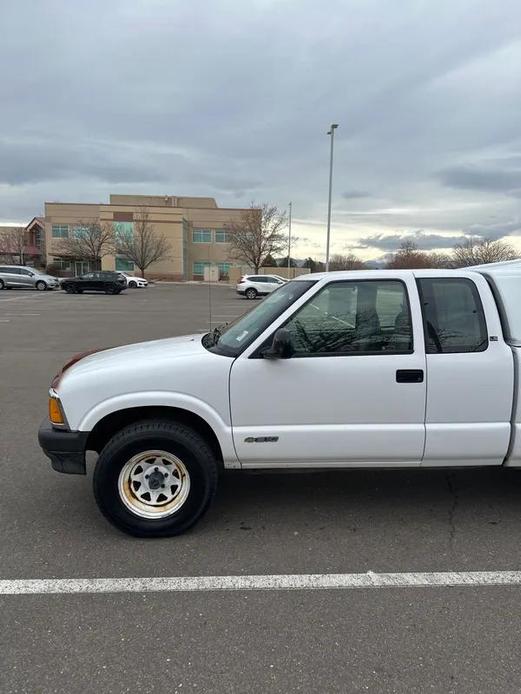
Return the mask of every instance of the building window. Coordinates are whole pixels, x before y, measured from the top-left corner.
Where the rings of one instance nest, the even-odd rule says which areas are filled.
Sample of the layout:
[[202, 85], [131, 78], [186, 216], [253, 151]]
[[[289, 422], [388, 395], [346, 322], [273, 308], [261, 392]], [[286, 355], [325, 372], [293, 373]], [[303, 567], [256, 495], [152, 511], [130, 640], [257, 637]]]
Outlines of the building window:
[[72, 266], [72, 264], [70, 260], [61, 258], [53, 258], [52, 263], [52, 265], [63, 271], [70, 271]]
[[218, 263], [219, 275], [219, 279], [227, 279], [229, 274], [229, 270], [232, 266], [232, 263], [223, 262], [222, 263]]
[[69, 237], [69, 228], [67, 224], [52, 224], [52, 238], [65, 238], [65, 239]]
[[135, 267], [134, 268], [134, 263], [126, 258], [120, 257], [116, 257], [115, 262], [115, 271], [123, 271], [128, 272], [134, 271]]
[[212, 229], [196, 229], [194, 228], [192, 232], [192, 239], [193, 243], [212, 243]]
[[231, 236], [229, 232], [223, 229], [217, 229], [215, 232], [215, 239], [216, 243], [229, 243], [231, 240]]
[[210, 262], [199, 262], [199, 261], [193, 263], [193, 275], [204, 276], [204, 271], [205, 267], [210, 266]]
[[78, 239], [82, 238], [86, 238], [89, 234], [89, 227], [86, 225], [76, 225], [72, 227], [72, 237]]
[[124, 222], [118, 221], [120, 222], [113, 222], [113, 230], [116, 237], [123, 238], [128, 238], [133, 236], [133, 222]]

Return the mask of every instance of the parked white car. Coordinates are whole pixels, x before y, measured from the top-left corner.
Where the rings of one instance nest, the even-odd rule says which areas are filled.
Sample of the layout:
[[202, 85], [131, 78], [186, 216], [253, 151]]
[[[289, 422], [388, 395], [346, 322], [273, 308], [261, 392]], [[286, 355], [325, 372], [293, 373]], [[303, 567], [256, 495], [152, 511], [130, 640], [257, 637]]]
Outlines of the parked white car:
[[248, 299], [252, 299], [269, 294], [288, 281], [278, 275], [243, 275], [240, 279], [236, 286], [236, 290], [238, 294], [244, 296]]
[[177, 535], [193, 525], [207, 509], [215, 493], [221, 468], [292, 469], [502, 466], [521, 468], [521, 262], [507, 266], [486, 266], [478, 270], [416, 270], [337, 272], [302, 276], [283, 285], [252, 310], [221, 331], [153, 341], [78, 355], [66, 364], [51, 384], [48, 419], [40, 426], [39, 442], [56, 471], [86, 474], [86, 451], [99, 453], [94, 473], [94, 493], [101, 511], [115, 526], [131, 534], [144, 537]]
[[131, 274], [127, 272], [123, 272], [119, 271], [119, 274], [123, 275], [127, 282], [127, 287], [132, 288], [144, 288], [148, 286], [148, 281], [144, 278], [138, 277]]

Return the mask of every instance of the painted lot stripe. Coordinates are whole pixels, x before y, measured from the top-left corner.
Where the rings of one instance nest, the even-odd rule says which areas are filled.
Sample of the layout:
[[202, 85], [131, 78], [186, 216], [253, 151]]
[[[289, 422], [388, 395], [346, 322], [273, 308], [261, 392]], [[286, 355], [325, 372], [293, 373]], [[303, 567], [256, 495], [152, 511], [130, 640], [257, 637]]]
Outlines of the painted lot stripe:
[[489, 572], [388, 573], [316, 574], [173, 577], [66, 579], [46, 579], [0, 580], [0, 595], [44, 594], [173, 592], [271, 590], [325, 590], [367, 588], [373, 589], [390, 587], [401, 588], [417, 587], [421, 588], [444, 587], [517, 586], [521, 585], [521, 571], [497, 571]]

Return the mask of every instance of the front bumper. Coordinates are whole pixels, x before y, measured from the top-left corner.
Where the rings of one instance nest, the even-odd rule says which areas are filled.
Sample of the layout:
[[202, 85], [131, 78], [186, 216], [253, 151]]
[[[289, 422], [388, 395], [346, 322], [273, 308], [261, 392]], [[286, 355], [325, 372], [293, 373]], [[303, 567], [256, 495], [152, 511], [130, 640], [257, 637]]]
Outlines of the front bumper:
[[46, 418], [40, 426], [38, 434], [38, 441], [44, 453], [51, 461], [52, 468], [56, 471], [71, 474], [86, 474], [86, 464], [85, 459], [86, 445], [89, 432], [73, 431], [55, 429]]

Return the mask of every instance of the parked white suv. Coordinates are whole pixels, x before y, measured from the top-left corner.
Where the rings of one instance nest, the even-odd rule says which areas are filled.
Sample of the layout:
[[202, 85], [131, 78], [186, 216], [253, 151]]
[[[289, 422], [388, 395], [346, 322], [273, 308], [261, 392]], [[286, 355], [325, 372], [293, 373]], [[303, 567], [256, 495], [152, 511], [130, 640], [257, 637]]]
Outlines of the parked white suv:
[[120, 270], [119, 274], [123, 276], [127, 282], [127, 287], [132, 288], [144, 288], [148, 286], [148, 281], [144, 278], [138, 277], [126, 272], [121, 272]]
[[243, 275], [236, 286], [236, 290], [238, 294], [244, 296], [248, 299], [254, 299], [258, 296], [266, 295], [272, 292], [288, 281], [278, 275]]

